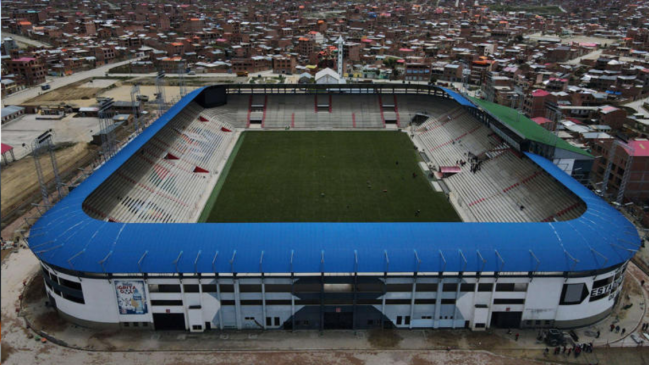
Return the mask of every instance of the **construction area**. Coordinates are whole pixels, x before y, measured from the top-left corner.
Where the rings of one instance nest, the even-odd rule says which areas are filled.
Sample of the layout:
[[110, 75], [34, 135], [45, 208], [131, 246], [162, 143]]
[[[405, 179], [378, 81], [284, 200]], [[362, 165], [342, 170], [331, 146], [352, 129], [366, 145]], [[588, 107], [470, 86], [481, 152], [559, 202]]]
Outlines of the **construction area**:
[[[13, 242], [21, 230], [25, 230], [32, 221], [18, 218], [24, 216], [39, 216], [39, 208], [34, 204], [39, 204], [42, 199], [34, 160], [32, 156], [32, 141], [46, 131], [51, 131], [54, 147], [54, 153], [60, 179], [66, 184], [75, 183], [91, 171], [101, 160], [101, 147], [92, 143], [94, 135], [98, 135], [102, 129], [97, 113], [86, 114], [83, 110], [89, 110], [103, 98], [111, 98], [117, 102], [131, 103], [133, 86], [139, 84], [139, 94], [152, 102], [142, 102], [142, 111], [147, 122], [151, 122], [159, 108], [156, 98], [158, 87], [155, 83], [155, 78], [144, 78], [134, 81], [127, 78], [92, 78], [79, 81], [66, 86], [45, 92], [19, 104], [24, 108], [32, 108], [35, 114], [28, 114], [2, 125], [2, 142], [12, 147], [16, 160], [3, 167], [1, 172], [2, 218], [2, 239]], [[42, 167], [45, 184], [50, 193], [55, 191], [55, 175], [49, 156], [41, 155], [38, 162]], [[168, 100], [180, 94], [180, 86], [161, 86]], [[130, 137], [130, 128], [117, 129], [117, 140], [124, 142]], [[186, 93], [198, 86], [185, 86]], [[7, 255], [9, 251], [2, 250], [2, 256]]]

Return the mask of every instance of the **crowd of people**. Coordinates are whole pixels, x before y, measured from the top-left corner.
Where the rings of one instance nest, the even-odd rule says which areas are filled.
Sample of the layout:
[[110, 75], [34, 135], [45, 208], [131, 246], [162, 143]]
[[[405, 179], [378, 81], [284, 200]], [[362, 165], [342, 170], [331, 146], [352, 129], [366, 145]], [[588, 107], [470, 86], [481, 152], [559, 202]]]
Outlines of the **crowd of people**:
[[[575, 358], [579, 357], [582, 352], [587, 353], [593, 353], [593, 346], [592, 342], [588, 343], [576, 344], [571, 347], [565, 345], [563, 346], [558, 346], [554, 348], [554, 355], [562, 354], [566, 356], [569, 356], [573, 354]], [[549, 348], [545, 348], [545, 354], [547, 355], [549, 352]]]

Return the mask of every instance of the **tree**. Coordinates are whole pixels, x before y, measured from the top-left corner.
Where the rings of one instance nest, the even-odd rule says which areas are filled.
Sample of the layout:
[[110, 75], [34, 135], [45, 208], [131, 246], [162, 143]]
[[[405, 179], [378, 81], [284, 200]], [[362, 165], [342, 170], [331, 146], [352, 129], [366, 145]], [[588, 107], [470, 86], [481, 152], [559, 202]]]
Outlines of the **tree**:
[[385, 59], [384, 58], [383, 64], [387, 67], [394, 69], [396, 66], [398, 59], [394, 57], [389, 57]]

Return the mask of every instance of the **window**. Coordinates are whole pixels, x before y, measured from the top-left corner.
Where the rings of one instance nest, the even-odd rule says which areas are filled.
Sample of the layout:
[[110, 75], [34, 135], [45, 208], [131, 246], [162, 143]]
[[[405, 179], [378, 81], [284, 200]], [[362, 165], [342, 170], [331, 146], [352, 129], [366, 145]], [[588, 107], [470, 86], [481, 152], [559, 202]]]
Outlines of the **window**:
[[[560, 305], [569, 305], [580, 304], [588, 295], [588, 289], [584, 283], [577, 284], [564, 284], [563, 287], [561, 296]], [[608, 294], [607, 290], [602, 290], [602, 296], [596, 299], [600, 299], [607, 296]], [[591, 301], [594, 299], [591, 295]], [[593, 292], [597, 291], [593, 288]], [[602, 287], [603, 289], [607, 287]]]
[[129, 327], [130, 325], [130, 323], [128, 322], [124, 322], [123, 325], [123, 327]]
[[133, 325], [133, 327], [139, 327], [139, 323], [138, 322], [134, 322]]
[[436, 300], [434, 299], [415, 299], [415, 304], [435, 304], [436, 302]]
[[199, 293], [199, 286], [194, 284], [186, 284], [188, 285], [184, 285], [184, 292], [187, 293]]
[[382, 300], [380, 299], [357, 299], [356, 303], [358, 304], [356, 305], [380, 305], [382, 304]]
[[411, 300], [409, 299], [387, 299], [386, 301], [386, 305], [409, 305], [411, 304]]
[[182, 306], [183, 304], [182, 300], [151, 300], [151, 305], [154, 306]]
[[496, 291], [498, 292], [500, 292], [507, 291], [505, 292], [514, 291], [514, 283], [497, 283], [496, 286]]
[[376, 283], [358, 283], [357, 286], [357, 291], [360, 292], [383, 292], [383, 283], [379, 282], [374, 282]]
[[180, 285], [171, 284], [149, 284], [149, 292], [156, 293], [154, 292], [165, 293], [180, 293], [181, 291]]
[[410, 325], [410, 321], [411, 317], [409, 316], [405, 316], [405, 325]]
[[318, 293], [322, 290], [322, 286], [321, 283], [313, 282], [315, 283], [296, 283], [294, 286], [294, 291], [297, 293]]
[[235, 301], [233, 300], [221, 300], [221, 305], [224, 306], [229, 306], [227, 305], [233, 306], [235, 305]]
[[59, 277], [60, 285], [67, 287], [71, 289], [80, 290], [78, 291], [82, 290], [81, 283], [70, 281]]
[[193, 325], [192, 328], [194, 330], [198, 330], [198, 331], [202, 330], [202, 326], [200, 325]]
[[479, 284], [478, 287], [478, 291], [481, 292], [491, 292], [493, 288], [493, 284], [491, 283], [486, 283], [484, 284]]
[[432, 319], [432, 316], [421, 316], [421, 319]]
[[234, 291], [234, 285], [232, 284], [221, 284], [220, 287], [220, 292], [223, 293], [233, 293]]
[[320, 300], [318, 299], [299, 299], [301, 300], [296, 300], [295, 303], [297, 305], [318, 305], [320, 304]]
[[387, 292], [411, 292], [412, 290], [412, 284], [387, 284], [386, 287]]
[[497, 284], [496, 285], [496, 291], [503, 292], [523, 292], [527, 290], [528, 283], [499, 283]]
[[462, 283], [460, 286], [460, 291], [463, 292], [474, 292], [475, 290], [475, 284], [469, 283]]
[[486, 326], [486, 324], [484, 323], [476, 323], [475, 326], [475, 328], [485, 328]]
[[442, 305], [454, 305], [456, 304], [456, 300], [454, 299], [442, 299], [441, 302]]
[[242, 305], [262, 305], [262, 301], [260, 300], [241, 300], [240, 303]]
[[525, 300], [523, 299], [494, 299], [494, 304], [510, 304], [514, 305], [515, 304], [524, 304]]
[[397, 316], [397, 325], [401, 325], [403, 321], [403, 317], [401, 316]]
[[201, 289], [203, 293], [216, 293], [217, 291], [216, 284], [203, 284]]
[[416, 286], [416, 291], [419, 292], [436, 292], [438, 287], [438, 285], [434, 283], [418, 283]]
[[291, 305], [291, 300], [266, 300], [266, 305]]
[[266, 317], [266, 326], [272, 326], [272, 317]]
[[259, 284], [240, 284], [239, 287], [239, 291], [242, 293], [261, 293], [261, 285]]
[[75, 296], [70, 295], [65, 293], [62, 293], [62, 297], [67, 300], [77, 303], [81, 304], [85, 304], [85, 302], [83, 298], [79, 298]]
[[446, 283], [448, 284], [443, 284], [443, 291], [446, 292], [453, 292], [457, 291], [458, 284], [456, 283]]
[[280, 292], [286, 292], [290, 293], [291, 291], [291, 285], [289, 284], [266, 284], [265, 287], [265, 292], [267, 293]]
[[280, 318], [278, 317], [274, 317], [274, 325], [276, 326], [280, 326]]

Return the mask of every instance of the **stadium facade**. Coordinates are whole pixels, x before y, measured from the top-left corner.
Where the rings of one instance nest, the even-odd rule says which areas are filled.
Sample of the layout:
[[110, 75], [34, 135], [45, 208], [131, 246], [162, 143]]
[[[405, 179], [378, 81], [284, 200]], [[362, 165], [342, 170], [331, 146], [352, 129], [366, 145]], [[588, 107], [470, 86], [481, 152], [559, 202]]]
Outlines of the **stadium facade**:
[[[47, 294], [62, 316], [82, 326], [116, 328], [179, 329], [197, 332], [216, 329], [355, 329], [381, 327], [412, 328], [513, 328], [576, 327], [592, 324], [607, 316], [618, 299], [627, 264], [641, 244], [636, 228], [617, 211], [570, 176], [586, 173], [592, 164], [592, 156], [534, 127], [529, 120], [506, 108], [466, 98], [450, 90], [436, 87], [396, 85], [219, 85], [195, 90], [187, 95], [47, 213], [32, 228], [28, 244], [42, 264]], [[441, 181], [442, 187], [463, 217], [463, 223], [195, 223], [235, 143], [237, 130], [257, 124], [264, 128], [370, 128], [401, 127], [418, 118], [424, 121], [411, 129], [413, 138], [431, 164], [442, 166], [462, 155], [463, 149], [484, 149], [485, 177], [494, 168], [490, 183], [471, 180], [475, 174], [465, 173]], [[519, 170], [529, 169], [529, 175], [518, 175]], [[445, 142], [436, 140], [451, 132]], [[490, 148], [486, 139], [495, 139]]]

